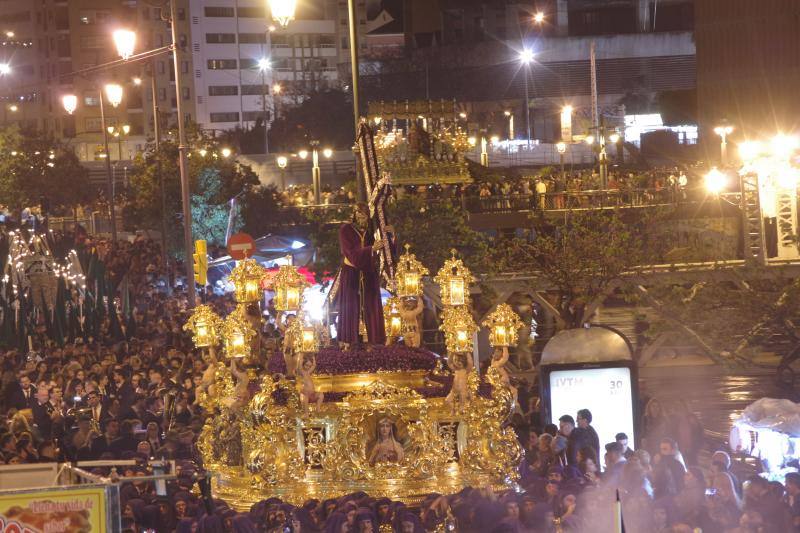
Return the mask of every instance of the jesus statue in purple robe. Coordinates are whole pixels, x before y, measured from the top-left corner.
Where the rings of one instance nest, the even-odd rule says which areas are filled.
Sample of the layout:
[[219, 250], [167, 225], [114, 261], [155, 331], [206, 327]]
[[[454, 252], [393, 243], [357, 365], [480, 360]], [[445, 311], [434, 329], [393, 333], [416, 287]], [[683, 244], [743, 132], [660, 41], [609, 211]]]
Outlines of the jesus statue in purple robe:
[[338, 295], [337, 338], [346, 351], [359, 342], [359, 329], [360, 319], [365, 325], [369, 344], [384, 344], [386, 339], [382, 305], [380, 293], [380, 270], [378, 258], [381, 243], [375, 243], [375, 238], [369, 227], [369, 210], [366, 204], [358, 204], [355, 209], [352, 222], [341, 225], [339, 232], [339, 241], [342, 258]]

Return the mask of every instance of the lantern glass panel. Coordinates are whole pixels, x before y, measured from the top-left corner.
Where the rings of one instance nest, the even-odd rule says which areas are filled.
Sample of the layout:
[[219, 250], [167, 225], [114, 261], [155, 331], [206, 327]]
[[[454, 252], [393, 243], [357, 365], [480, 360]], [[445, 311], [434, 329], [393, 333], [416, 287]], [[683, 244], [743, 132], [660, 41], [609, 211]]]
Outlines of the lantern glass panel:
[[455, 278], [450, 280], [450, 305], [456, 306], [465, 304], [465, 295], [464, 278]]
[[400, 335], [401, 331], [402, 322], [400, 316], [392, 316], [390, 319], [390, 335], [394, 337]]
[[498, 346], [508, 346], [508, 339], [507, 328], [503, 325], [496, 325], [495, 328], [495, 344]]
[[287, 310], [295, 310], [299, 308], [299, 289], [296, 287], [286, 287], [286, 304]]
[[315, 350], [316, 341], [314, 331], [311, 329], [304, 329], [302, 335], [302, 345], [303, 351], [309, 352]]
[[404, 295], [408, 296], [411, 295], [416, 295], [418, 290], [419, 286], [420, 277], [418, 273], [414, 272], [409, 272], [404, 275]]

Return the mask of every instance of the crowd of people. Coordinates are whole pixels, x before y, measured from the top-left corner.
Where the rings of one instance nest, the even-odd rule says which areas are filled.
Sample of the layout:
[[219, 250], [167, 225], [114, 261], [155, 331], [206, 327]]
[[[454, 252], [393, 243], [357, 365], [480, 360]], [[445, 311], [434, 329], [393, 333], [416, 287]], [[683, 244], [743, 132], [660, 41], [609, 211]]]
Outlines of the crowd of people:
[[[636, 173], [615, 169], [610, 169], [605, 188], [601, 184], [600, 176], [594, 168], [561, 173], [559, 169], [549, 168], [542, 174], [488, 181], [481, 180], [470, 183], [446, 183], [426, 185], [400, 185], [393, 188], [397, 198], [413, 197], [429, 201], [455, 201], [463, 203], [470, 210], [498, 209], [511, 207], [535, 209], [571, 209], [612, 205], [642, 205], [656, 203], [677, 203], [692, 198], [700, 183], [697, 169], [662, 168]], [[299, 207], [316, 205], [313, 187], [301, 184], [291, 186], [281, 192], [281, 202], [287, 206]], [[336, 188], [326, 184], [322, 186], [319, 205], [341, 205], [355, 202], [355, 192], [345, 187]]]
[[[121, 468], [115, 475], [134, 479], [153, 472], [148, 462], [159, 458], [177, 461], [177, 478], [160, 491], [152, 481], [125, 481], [120, 490], [123, 531], [273, 532], [315, 532], [348, 533], [378, 531], [417, 533], [428, 531], [484, 532], [613, 531], [615, 501], [619, 495], [626, 532], [689, 532], [696, 528], [709, 533], [779, 532], [800, 531], [800, 476], [790, 473], [784, 485], [752, 475], [743, 485], [731, 469], [731, 457], [718, 450], [705, 470], [698, 467], [701, 429], [688, 411], [662, 409], [651, 401], [646, 412], [645, 442], [635, 449], [625, 434], [617, 434], [615, 442], [601, 443], [592, 426], [592, 413], [586, 409], [560, 416], [558, 425], [540, 426], [534, 409], [525, 408], [511, 420], [524, 450], [517, 488], [498, 492], [485, 487], [467, 488], [453, 495], [431, 494], [415, 507], [358, 492], [326, 501], [311, 500], [297, 507], [273, 498], [256, 503], [248, 512], [239, 512], [225, 502], [211, 497], [196, 442], [206, 417], [194, 394], [208, 366], [181, 327], [189, 315], [182, 291], [165, 291], [157, 246], [149, 242], [124, 245], [126, 260], [109, 269], [116, 275], [127, 265], [135, 270], [135, 335], [125, 340], [105, 338], [77, 339], [60, 347], [42, 337], [34, 341], [32, 351], [10, 349], [0, 352], [0, 464], [65, 461], [135, 459], [139, 466]], [[519, 401], [528, 407], [534, 404], [530, 386], [519, 386]], [[212, 305], [230, 307], [226, 298], [212, 297]], [[96, 474], [111, 475], [111, 468], [100, 468]]]

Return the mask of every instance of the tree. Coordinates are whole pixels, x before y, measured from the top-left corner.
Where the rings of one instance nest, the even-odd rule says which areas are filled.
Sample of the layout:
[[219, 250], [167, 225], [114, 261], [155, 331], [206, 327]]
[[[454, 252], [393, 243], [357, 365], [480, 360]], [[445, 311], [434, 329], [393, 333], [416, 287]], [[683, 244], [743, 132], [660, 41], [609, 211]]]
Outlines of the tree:
[[52, 210], [60, 210], [74, 207], [90, 198], [92, 193], [87, 170], [81, 165], [74, 153], [58, 142], [39, 132], [27, 130], [23, 132], [15, 126], [0, 130], [0, 202], [12, 208], [17, 209], [37, 205], [43, 200], [49, 204]]
[[[163, 175], [164, 183], [168, 232], [180, 223], [181, 203], [180, 173], [178, 166], [178, 149], [174, 140], [163, 140], [157, 150], [154, 143], [149, 143], [144, 153], [137, 155], [131, 177], [131, 195], [126, 214], [126, 221], [138, 228], [159, 228], [162, 215], [161, 187], [160, 180]], [[229, 200], [258, 185], [258, 178], [249, 166], [240, 164], [234, 155], [226, 158], [222, 154], [222, 145], [216, 140], [204, 134], [195, 128], [190, 128], [186, 135], [189, 148], [188, 168], [191, 195], [198, 197], [192, 199], [192, 209], [197, 211], [197, 217], [203, 218], [203, 213], [218, 213], [214, 206], [227, 210]], [[217, 220], [200, 220], [201, 226], [193, 226], [193, 231], [208, 232], [215, 239], [219, 239]]]
[[[488, 254], [487, 240], [484, 235], [469, 228], [465, 212], [457, 205], [445, 202], [432, 206], [423, 200], [415, 197], [405, 197], [388, 206], [387, 212], [389, 221], [395, 228], [399, 247], [408, 244], [419, 260], [435, 273], [450, 256], [450, 250], [455, 248], [463, 258], [467, 266], [476, 271], [485, 271], [491, 266], [486, 260]], [[315, 271], [318, 277], [335, 272], [341, 263], [338, 239], [338, 229], [340, 224], [350, 219], [352, 211], [349, 207], [309, 216], [310, 229], [309, 237], [317, 252], [317, 258], [314, 265]]]
[[270, 149], [288, 152], [307, 146], [309, 142], [315, 140], [337, 149], [349, 149], [353, 145], [355, 137], [353, 126], [352, 101], [349, 94], [337, 89], [330, 89], [313, 93], [298, 106], [281, 111], [280, 117], [272, 123], [269, 133]]
[[[617, 211], [568, 212], [562, 224], [552, 225], [543, 220], [539, 222], [534, 239], [527, 241], [516, 238], [499, 243], [492, 255], [501, 271], [536, 271], [551, 287], [555, 297], [550, 300], [559, 327], [564, 328], [578, 328], [591, 317], [593, 307], [600, 304], [610, 292], [614, 290], [625, 273], [640, 265], [653, 264], [670, 245], [660, 229], [664, 214], [644, 215], [635, 221], [625, 221]], [[535, 286], [533, 290], [540, 290], [542, 286]]]

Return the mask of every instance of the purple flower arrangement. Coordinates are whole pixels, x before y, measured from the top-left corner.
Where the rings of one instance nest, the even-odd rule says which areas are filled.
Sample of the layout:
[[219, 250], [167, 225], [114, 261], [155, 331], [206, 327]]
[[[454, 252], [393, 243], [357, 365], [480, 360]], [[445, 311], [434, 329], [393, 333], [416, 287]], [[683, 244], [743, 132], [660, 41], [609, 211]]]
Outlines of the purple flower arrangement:
[[[323, 348], [318, 352], [316, 360], [317, 364], [316, 373], [335, 375], [357, 373], [372, 373], [380, 371], [393, 371], [432, 370], [435, 366], [437, 356], [433, 352], [420, 348], [411, 348], [401, 345], [373, 346], [370, 350], [359, 348], [344, 352], [336, 348]], [[275, 351], [270, 358], [267, 368], [270, 373], [286, 373], [286, 367], [281, 351]]]

